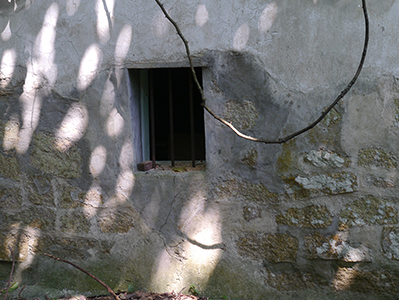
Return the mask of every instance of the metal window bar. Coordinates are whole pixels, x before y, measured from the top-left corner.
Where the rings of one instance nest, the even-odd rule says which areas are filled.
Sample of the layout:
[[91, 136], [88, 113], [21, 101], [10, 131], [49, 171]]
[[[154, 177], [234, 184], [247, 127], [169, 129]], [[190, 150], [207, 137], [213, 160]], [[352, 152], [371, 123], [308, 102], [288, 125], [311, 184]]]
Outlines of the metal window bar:
[[191, 153], [192, 163], [192, 167], [195, 167], [195, 137], [194, 118], [193, 93], [192, 78], [192, 74], [190, 69], [188, 70], [189, 74], [189, 92], [190, 112], [190, 127], [191, 135], [190, 133], [191, 143]]
[[149, 73], [149, 88], [150, 108], [150, 116], [151, 136], [151, 152], [152, 164], [152, 168], [156, 168], [156, 163], [155, 144], [155, 121], [154, 114], [155, 116], [154, 109], [154, 100], [153, 79], [153, 73], [151, 70]]
[[173, 115], [173, 97], [172, 78], [171, 69], [168, 70], [169, 96], [169, 118], [170, 138], [170, 152], [171, 166], [174, 167], [175, 165], [175, 155], [174, 150], [175, 152], [174, 145], [174, 127], [173, 122], [174, 124]]

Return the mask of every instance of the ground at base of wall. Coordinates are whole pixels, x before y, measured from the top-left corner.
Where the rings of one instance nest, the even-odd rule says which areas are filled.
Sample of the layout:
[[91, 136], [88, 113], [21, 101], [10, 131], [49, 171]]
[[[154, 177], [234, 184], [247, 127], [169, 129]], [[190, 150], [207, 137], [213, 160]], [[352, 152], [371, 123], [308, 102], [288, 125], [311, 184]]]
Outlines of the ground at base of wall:
[[[174, 292], [162, 293], [146, 292], [140, 291], [132, 293], [122, 293], [118, 295], [120, 300], [211, 300], [204, 297], [199, 297], [192, 295], [186, 295]], [[80, 296], [76, 296], [62, 299], [57, 300], [115, 300], [114, 296], [108, 296], [86, 297], [82, 295], [78, 295]]]

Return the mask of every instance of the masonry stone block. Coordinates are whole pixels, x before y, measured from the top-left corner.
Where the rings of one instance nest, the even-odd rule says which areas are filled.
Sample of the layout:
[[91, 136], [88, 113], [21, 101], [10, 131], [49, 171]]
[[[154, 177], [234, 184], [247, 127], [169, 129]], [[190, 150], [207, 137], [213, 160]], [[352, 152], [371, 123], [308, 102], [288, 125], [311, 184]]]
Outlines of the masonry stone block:
[[22, 206], [20, 210], [10, 212], [6, 211], [1, 213], [3, 221], [0, 226], [7, 229], [10, 226], [14, 226], [16, 223], [19, 226], [36, 228], [44, 230], [54, 231], [55, 229], [56, 215], [54, 209], [49, 207], [43, 206], [37, 206], [32, 204], [30, 205]]
[[124, 205], [120, 207], [107, 207], [103, 208], [99, 211], [97, 215], [98, 223], [100, 228], [103, 233], [126, 233], [132, 228], [136, 227], [139, 219], [139, 216], [136, 210], [132, 207], [128, 205]]
[[318, 228], [327, 228], [332, 222], [332, 216], [326, 207], [312, 205], [304, 208], [291, 208], [281, 214], [276, 216], [276, 220], [277, 224], [290, 226], [295, 227]]
[[0, 188], [0, 209], [4, 212], [10, 210], [19, 210], [22, 204], [22, 197], [20, 189], [16, 188]]
[[50, 174], [66, 178], [79, 178], [81, 175], [81, 167], [82, 159], [78, 148], [74, 145], [68, 149], [65, 150], [56, 148], [56, 138], [49, 133], [39, 132], [33, 136], [33, 145], [30, 156], [30, 162], [35, 167], [46, 174]]
[[55, 206], [54, 195], [53, 195], [51, 182], [48, 178], [39, 176], [35, 176], [35, 177], [28, 180], [29, 181], [26, 185], [27, 192], [28, 194], [28, 198], [31, 203], [36, 205], [40, 205]]
[[58, 203], [58, 207], [65, 209], [70, 209], [79, 207], [83, 207], [85, 203], [84, 202], [86, 194], [80, 189], [76, 187], [71, 186], [67, 184], [63, 184], [58, 187], [60, 196]]
[[11, 152], [6, 154], [0, 153], [0, 176], [5, 177], [11, 178], [12, 179], [17, 180], [20, 178], [21, 172], [20, 168], [15, 152]]
[[307, 190], [318, 193], [316, 192], [327, 194], [336, 194], [349, 193], [353, 192], [357, 190], [357, 179], [356, 175], [352, 173], [342, 172], [343, 173], [321, 174], [314, 175], [308, 176], [296, 176], [295, 180], [303, 189]]
[[339, 218], [340, 228], [346, 228], [354, 226], [375, 225], [390, 225], [398, 223], [398, 213], [397, 209], [392, 201], [379, 197], [368, 195], [354, 201], [346, 206], [340, 213]]
[[261, 210], [259, 207], [253, 206], [244, 206], [243, 209], [243, 215], [244, 219], [248, 222], [252, 220], [252, 219], [261, 218]]
[[276, 289], [279, 291], [296, 291], [305, 290], [318, 287], [319, 288], [328, 286], [329, 284], [328, 280], [315, 273], [295, 271], [290, 272], [280, 273], [268, 272], [265, 282], [267, 285]]
[[338, 154], [332, 151], [328, 151], [323, 149], [321, 150], [312, 150], [308, 152], [308, 153], [304, 155], [304, 161], [316, 167], [320, 167], [324, 168], [328, 167], [333, 168], [338, 168], [342, 167], [347, 164], [348, 164], [347, 160]]
[[335, 274], [333, 282], [334, 288], [338, 291], [344, 291], [359, 292], [359, 293], [372, 295], [381, 299], [384, 297], [395, 299], [391, 297], [396, 297], [399, 292], [399, 288], [397, 284], [399, 278], [397, 273], [381, 269], [369, 271], [365, 270], [360, 270], [356, 268], [346, 267], [340, 267]]
[[288, 234], [275, 234], [253, 233], [247, 233], [246, 235], [239, 238], [236, 242], [237, 249], [241, 256], [257, 260], [264, 260], [275, 263], [280, 262], [291, 262], [295, 261], [298, 250], [298, 239]]
[[271, 192], [262, 184], [253, 183], [246, 181], [238, 180], [234, 178], [227, 181], [221, 181], [215, 189], [216, 197], [225, 198], [238, 198], [238, 199], [254, 203], [263, 204], [278, 204], [280, 201], [280, 194]]
[[333, 235], [327, 236], [323, 236], [319, 233], [314, 233], [316, 234], [309, 235], [305, 237], [305, 247], [307, 250], [308, 258], [311, 259], [339, 260], [346, 262], [352, 263], [359, 262], [371, 262], [373, 257], [372, 251], [362, 244], [357, 247], [352, 247], [348, 241], [339, 233]]
[[399, 260], [399, 228], [397, 227], [386, 227], [383, 229], [382, 240], [382, 247], [384, 255], [388, 258], [394, 260]]
[[387, 150], [380, 147], [371, 147], [369, 148], [361, 149], [358, 154], [358, 160], [357, 162], [359, 166], [368, 167], [377, 167], [384, 168], [388, 169], [397, 167], [397, 159], [395, 155], [391, 152]]
[[73, 233], [88, 233], [90, 230], [91, 224], [87, 217], [82, 210], [70, 210], [66, 212], [60, 217], [60, 229], [62, 232]]

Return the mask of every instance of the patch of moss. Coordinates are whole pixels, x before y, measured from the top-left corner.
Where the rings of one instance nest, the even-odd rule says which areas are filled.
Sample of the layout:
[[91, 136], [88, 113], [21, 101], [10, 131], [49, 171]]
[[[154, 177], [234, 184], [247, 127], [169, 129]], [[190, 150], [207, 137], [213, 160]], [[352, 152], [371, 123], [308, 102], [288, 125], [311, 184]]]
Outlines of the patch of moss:
[[[64, 258], [65, 259], [71, 259], [76, 260], [87, 259], [93, 255], [89, 253], [95, 253], [98, 251], [103, 251], [103, 248], [98, 240], [90, 238], [84, 238], [75, 236], [72, 238], [68, 237], [64, 237], [60, 235], [43, 235], [39, 241], [37, 248], [38, 252], [42, 252], [51, 253], [55, 256]], [[94, 252], [88, 251], [90, 250], [94, 250]]]
[[89, 221], [83, 213], [82, 211], [71, 211], [61, 216], [60, 221], [61, 225], [60, 228], [62, 232], [75, 233], [87, 233], [90, 231], [90, 227], [91, 225]]
[[359, 166], [372, 166], [386, 168], [397, 168], [397, 159], [394, 154], [383, 149], [379, 147], [371, 147], [364, 149], [360, 150], [358, 156], [358, 160], [357, 162]]
[[317, 228], [327, 228], [332, 222], [332, 217], [330, 213], [326, 207], [312, 205], [301, 209], [293, 208], [288, 209], [287, 211], [281, 214], [276, 216], [276, 220], [277, 224], [290, 226], [294, 227]]
[[0, 188], [0, 210], [4, 210], [9, 209], [13, 210], [18, 209], [21, 207], [22, 203], [22, 197], [21, 192], [19, 189], [15, 188]]
[[0, 176], [7, 177], [12, 179], [17, 180], [20, 178], [21, 173], [18, 161], [16, 157], [15, 152], [11, 152], [7, 154], [1, 154], [0, 152]]
[[348, 205], [347, 205], [345, 209], [341, 211], [339, 218], [340, 228], [344, 229], [350, 227], [356, 226], [373, 225], [390, 225], [398, 223], [398, 212], [394, 204], [385, 199], [379, 198], [372, 195], [369, 195], [356, 200]]
[[295, 261], [298, 250], [298, 240], [294, 237], [288, 234], [275, 234], [253, 233], [247, 233], [238, 240], [236, 244], [239, 254], [244, 257], [248, 257], [252, 259], [259, 260], [263, 259], [273, 263], [282, 262], [291, 262]]
[[282, 150], [280, 155], [278, 156], [276, 165], [278, 172], [283, 174], [294, 170], [297, 166], [296, 160], [297, 154], [295, 150], [296, 150], [296, 144], [295, 139], [292, 139], [282, 145]]
[[252, 149], [243, 157], [242, 162], [246, 165], [250, 166], [251, 168], [255, 168], [257, 164], [258, 154], [258, 153], [256, 149]]
[[342, 115], [334, 107], [329, 113], [319, 124], [305, 134], [306, 138], [314, 145], [319, 145], [321, 144], [327, 147], [335, 148], [335, 146], [339, 145], [340, 141], [339, 140], [340, 136]]

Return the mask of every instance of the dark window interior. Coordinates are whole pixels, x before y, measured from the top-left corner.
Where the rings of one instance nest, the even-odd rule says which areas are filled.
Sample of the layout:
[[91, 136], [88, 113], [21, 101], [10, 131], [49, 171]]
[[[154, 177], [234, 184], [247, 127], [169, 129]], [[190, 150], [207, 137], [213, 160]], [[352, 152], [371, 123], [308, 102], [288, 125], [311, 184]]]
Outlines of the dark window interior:
[[[155, 159], [159, 161], [168, 160], [205, 160], [205, 141], [203, 109], [201, 105], [201, 97], [193, 79], [190, 68], [172, 68], [170, 69], [149, 69], [150, 95], [150, 127], [152, 123], [155, 128], [150, 128], [151, 136], [150, 152], [152, 158], [155, 150]], [[195, 68], [196, 74], [199, 81], [202, 86], [202, 75], [201, 68]], [[190, 97], [192, 100], [192, 105], [190, 109]], [[155, 145], [151, 144], [155, 141]]]

